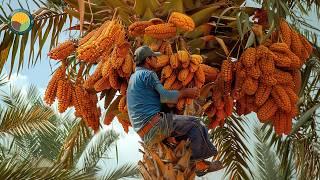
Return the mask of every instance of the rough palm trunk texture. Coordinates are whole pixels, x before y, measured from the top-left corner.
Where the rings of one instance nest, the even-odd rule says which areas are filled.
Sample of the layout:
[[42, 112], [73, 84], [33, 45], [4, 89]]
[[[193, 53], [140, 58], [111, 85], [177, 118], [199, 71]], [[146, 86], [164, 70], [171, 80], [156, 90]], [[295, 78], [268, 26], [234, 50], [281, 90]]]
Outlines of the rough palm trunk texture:
[[195, 168], [190, 164], [191, 150], [189, 141], [181, 141], [179, 144], [171, 148], [163, 143], [158, 143], [151, 147], [147, 147], [143, 145], [145, 151], [141, 151], [143, 154], [143, 160], [138, 162], [138, 168], [144, 180], [153, 180], [157, 179], [166, 180], [191, 180], [195, 179]]

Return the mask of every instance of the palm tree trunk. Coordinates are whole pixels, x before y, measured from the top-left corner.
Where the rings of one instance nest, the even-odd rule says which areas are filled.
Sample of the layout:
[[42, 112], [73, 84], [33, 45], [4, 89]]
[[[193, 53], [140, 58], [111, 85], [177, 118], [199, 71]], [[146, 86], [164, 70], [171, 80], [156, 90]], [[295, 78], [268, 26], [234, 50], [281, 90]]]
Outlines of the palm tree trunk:
[[148, 147], [143, 144], [145, 152], [141, 151], [143, 154], [143, 160], [138, 162], [138, 168], [142, 176], [146, 180], [160, 179], [167, 180], [182, 180], [186, 179], [191, 180], [195, 178], [195, 167], [190, 161], [191, 154], [190, 141], [182, 141], [174, 147], [170, 147], [165, 144], [161, 142], [152, 146], [153, 147]]

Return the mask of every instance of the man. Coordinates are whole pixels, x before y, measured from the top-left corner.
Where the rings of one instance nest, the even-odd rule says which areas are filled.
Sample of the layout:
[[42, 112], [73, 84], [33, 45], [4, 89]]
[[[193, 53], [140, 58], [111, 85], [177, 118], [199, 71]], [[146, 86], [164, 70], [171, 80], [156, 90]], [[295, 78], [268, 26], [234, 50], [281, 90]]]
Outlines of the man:
[[204, 175], [209, 172], [213, 172], [222, 168], [221, 162], [217, 161], [213, 162], [205, 161], [204, 160], [217, 154], [217, 150], [209, 140], [208, 136], [207, 129], [196, 117], [190, 116], [174, 115], [161, 112], [161, 103], [177, 103], [179, 98], [197, 98], [200, 93], [198, 89], [194, 88], [186, 88], [179, 91], [173, 90], [165, 90], [155, 72], [151, 68], [150, 63], [152, 56], [161, 55], [157, 52], [153, 52], [148, 46], [142, 46], [137, 49], [134, 54], [134, 59], [136, 66], [135, 73], [131, 75], [128, 85], [127, 94], [128, 111], [131, 123], [146, 145], [152, 145], [169, 137], [173, 137], [178, 140], [183, 139], [190, 139], [192, 152], [191, 161], [198, 164], [202, 164], [205, 168], [201, 170], [196, 170], [197, 175], [200, 176]]

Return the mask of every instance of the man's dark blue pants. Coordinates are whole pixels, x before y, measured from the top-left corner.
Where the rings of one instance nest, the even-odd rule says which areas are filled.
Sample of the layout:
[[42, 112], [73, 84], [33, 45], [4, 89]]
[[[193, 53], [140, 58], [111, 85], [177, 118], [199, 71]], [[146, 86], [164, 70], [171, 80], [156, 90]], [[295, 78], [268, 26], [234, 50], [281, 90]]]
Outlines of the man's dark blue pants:
[[191, 147], [192, 151], [191, 160], [193, 161], [206, 159], [211, 157], [217, 155], [217, 151], [214, 145], [210, 142], [208, 134], [208, 130], [201, 121], [197, 117], [193, 116], [178, 115], [170, 114], [160, 113], [162, 117], [160, 119], [158, 123], [147, 133], [143, 139], [146, 143], [150, 142], [150, 145], [160, 141], [168, 137], [174, 137], [178, 140], [184, 140], [189, 139], [191, 142]]

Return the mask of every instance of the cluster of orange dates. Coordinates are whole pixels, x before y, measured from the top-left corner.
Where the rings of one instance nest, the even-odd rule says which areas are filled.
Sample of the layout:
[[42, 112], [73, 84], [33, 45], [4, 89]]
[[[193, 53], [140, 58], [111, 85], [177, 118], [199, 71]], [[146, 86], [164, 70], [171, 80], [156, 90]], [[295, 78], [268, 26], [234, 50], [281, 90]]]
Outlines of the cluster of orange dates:
[[[208, 127], [213, 128], [224, 123], [225, 119], [231, 115], [234, 109], [239, 115], [256, 112], [261, 122], [271, 121], [274, 125], [277, 133], [290, 133], [292, 120], [298, 113], [297, 104], [301, 81], [300, 68], [309, 57], [312, 52], [312, 47], [308, 41], [291, 28], [284, 20], [280, 20], [280, 28], [271, 37], [259, 46], [245, 49], [238, 61], [233, 62], [229, 59], [223, 61], [220, 70], [205, 64], [202, 56], [198, 54], [191, 54], [186, 47], [177, 45], [175, 49], [171, 47], [175, 42], [183, 40], [179, 33], [194, 30], [195, 25], [192, 19], [184, 14], [172, 12], [167, 22], [157, 18], [146, 21], [138, 21], [133, 23], [126, 29], [118, 19], [105, 22], [98, 28], [94, 29], [76, 43], [69, 40], [50, 51], [49, 56], [53, 59], [62, 60], [63, 64], [55, 73], [49, 83], [46, 91], [45, 100], [50, 106], [57, 96], [59, 112], [63, 112], [69, 107], [75, 107], [77, 116], [82, 117], [93, 130], [98, 130], [101, 115], [100, 108], [96, 106], [98, 102], [97, 93], [113, 90], [119, 91], [117, 111], [108, 112], [105, 117], [105, 123], [109, 125], [116, 116], [127, 132], [130, 125], [127, 113], [126, 94], [128, 81], [135, 68], [132, 53], [140, 44], [147, 44], [155, 51], [160, 51], [162, 55], [151, 59], [150, 64], [158, 74], [161, 81], [166, 89], [177, 90], [187, 87], [196, 87], [200, 89], [207, 83], [214, 82], [210, 97], [203, 110], [209, 119]], [[71, 53], [76, 55], [77, 61], [81, 64], [75, 79], [71, 78], [69, 64], [66, 60]], [[192, 98], [180, 99], [175, 107], [181, 114], [188, 105], [193, 103]], [[88, 67], [85, 72], [88, 72], [92, 64], [98, 64], [92, 74], [83, 77], [84, 66]], [[153, 38], [143, 43], [144, 37]]]
[[[259, 120], [264, 123], [271, 122], [274, 126], [277, 134], [289, 134], [292, 128], [292, 119], [297, 116], [299, 111], [297, 106], [298, 100], [298, 96], [301, 86], [301, 74], [300, 70], [302, 66], [310, 56], [313, 50], [311, 45], [305, 38], [289, 27], [289, 25], [283, 20], [280, 21], [280, 30], [275, 32], [266, 42], [254, 48], [253, 47], [245, 49], [241, 55], [239, 60], [233, 63], [229, 60], [225, 60], [222, 65], [221, 72], [221, 81], [219, 77], [212, 91], [213, 103], [206, 112], [209, 117], [216, 117], [211, 119], [209, 127], [213, 128], [224, 122], [224, 117], [231, 115], [229, 107], [235, 103], [235, 109], [238, 115], [245, 115], [256, 111]], [[231, 88], [231, 98], [228, 94]]]

